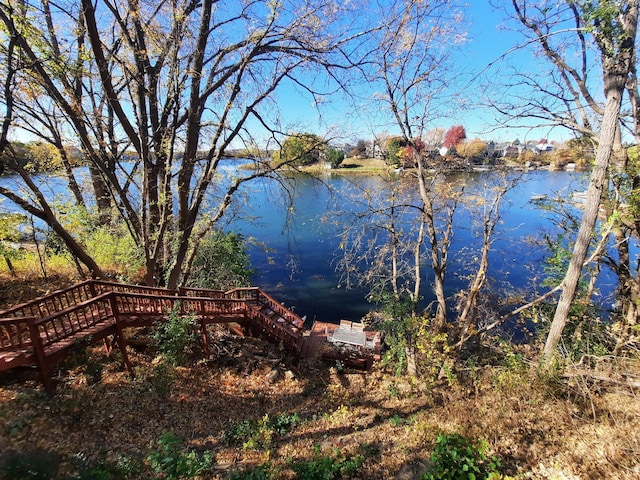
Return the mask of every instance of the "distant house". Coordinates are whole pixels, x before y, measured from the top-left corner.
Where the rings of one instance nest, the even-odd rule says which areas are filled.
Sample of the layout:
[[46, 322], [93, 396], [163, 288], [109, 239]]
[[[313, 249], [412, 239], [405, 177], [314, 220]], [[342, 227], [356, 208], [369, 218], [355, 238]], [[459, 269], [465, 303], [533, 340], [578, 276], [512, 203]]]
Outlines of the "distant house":
[[519, 156], [523, 149], [522, 145], [517, 145], [507, 144], [502, 150], [502, 152], [501, 157], [506, 158], [516, 158]]
[[554, 145], [553, 145], [549, 143], [538, 143], [535, 147], [535, 152], [538, 153], [542, 153], [549, 152], [554, 150]]
[[386, 149], [381, 146], [379, 140], [375, 140], [366, 146], [366, 156], [369, 158], [380, 159], [384, 159], [387, 153]]

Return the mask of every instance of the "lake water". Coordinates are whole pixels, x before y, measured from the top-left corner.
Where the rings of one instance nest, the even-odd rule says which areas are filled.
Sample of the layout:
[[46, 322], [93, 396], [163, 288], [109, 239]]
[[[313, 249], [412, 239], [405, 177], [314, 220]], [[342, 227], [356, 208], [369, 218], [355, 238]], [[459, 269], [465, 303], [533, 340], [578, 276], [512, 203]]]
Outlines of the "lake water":
[[[254, 283], [310, 319], [333, 322], [343, 319], [358, 320], [373, 307], [366, 299], [367, 290], [345, 288], [335, 267], [342, 253], [340, 249], [341, 233], [350, 216], [335, 215], [336, 210], [358, 211], [359, 203], [352, 193], [360, 189], [385, 190], [386, 182], [377, 176], [341, 175], [326, 175], [321, 182], [307, 177], [297, 177], [286, 184], [292, 207], [282, 195], [282, 190], [272, 180], [253, 183], [245, 192], [250, 201], [246, 206], [254, 220], [234, 219], [229, 227], [243, 234], [249, 245], [249, 252], [253, 265], [257, 270]], [[587, 180], [584, 173], [533, 171], [524, 173], [519, 184], [508, 195], [503, 205], [502, 220], [490, 259], [489, 275], [492, 289], [526, 289], [531, 295], [533, 285], [541, 280], [541, 263], [546, 252], [539, 242], [545, 232], [555, 231], [549, 214], [530, 199], [536, 195], [562, 196], [568, 198], [572, 190], [585, 190]], [[471, 227], [472, 219], [462, 208], [455, 218], [455, 232], [447, 284], [447, 295], [467, 286], [465, 265], [473, 264], [473, 255], [479, 246], [479, 239]], [[494, 172], [470, 173], [467, 191], [479, 186]], [[427, 266], [422, 292], [425, 304], [433, 300]], [[599, 283], [603, 291], [610, 291], [615, 279], [605, 273]]]
[[[253, 282], [309, 320], [336, 322], [342, 319], [358, 320], [371, 309], [372, 305], [366, 301], [367, 290], [345, 288], [336, 269], [342, 253], [340, 233], [354, 220], [347, 213], [339, 216], [338, 212], [357, 213], [363, 208], [359, 191], [385, 192], [387, 183], [376, 175], [327, 175], [320, 180], [298, 175], [281, 183], [271, 179], [259, 179], [243, 186], [225, 219], [226, 228], [241, 233], [245, 238], [252, 263], [257, 272]], [[524, 173], [519, 184], [508, 195], [503, 205], [502, 219], [490, 261], [489, 275], [493, 292], [503, 288], [531, 290], [541, 277], [541, 263], [546, 250], [530, 240], [542, 238], [543, 233], [554, 229], [548, 213], [531, 201], [533, 195], [561, 196], [568, 198], [572, 190], [584, 190], [587, 181], [584, 173], [533, 171]], [[455, 218], [455, 231], [447, 283], [447, 293], [452, 294], [466, 286], [465, 265], [473, 264], [473, 255], [479, 246], [479, 239], [471, 227], [473, 218], [461, 208]], [[469, 174], [467, 191], [477, 188], [495, 173], [490, 171]], [[50, 196], [64, 192], [64, 184], [54, 177], [41, 176]], [[424, 268], [426, 276], [423, 283], [424, 304], [433, 300], [428, 269]], [[611, 291], [615, 279], [605, 273], [598, 284], [603, 292]], [[241, 163], [231, 160], [221, 170], [232, 177]], [[16, 178], [0, 177], [0, 183], [15, 189], [20, 188]], [[9, 202], [5, 199], [1, 205], [3, 210], [14, 210]]]

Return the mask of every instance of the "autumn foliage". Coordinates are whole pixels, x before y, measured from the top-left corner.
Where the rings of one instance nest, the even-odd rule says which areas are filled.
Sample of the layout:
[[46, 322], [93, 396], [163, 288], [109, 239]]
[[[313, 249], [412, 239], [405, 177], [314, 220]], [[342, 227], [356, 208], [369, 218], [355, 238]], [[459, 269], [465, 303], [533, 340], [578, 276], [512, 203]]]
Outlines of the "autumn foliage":
[[465, 128], [461, 125], [456, 125], [449, 128], [445, 134], [443, 143], [446, 148], [455, 147], [466, 138], [466, 133]]
[[481, 157], [485, 155], [487, 150], [487, 146], [486, 143], [479, 139], [473, 139], [473, 140], [461, 142], [456, 146], [456, 150], [461, 157], [469, 159]]

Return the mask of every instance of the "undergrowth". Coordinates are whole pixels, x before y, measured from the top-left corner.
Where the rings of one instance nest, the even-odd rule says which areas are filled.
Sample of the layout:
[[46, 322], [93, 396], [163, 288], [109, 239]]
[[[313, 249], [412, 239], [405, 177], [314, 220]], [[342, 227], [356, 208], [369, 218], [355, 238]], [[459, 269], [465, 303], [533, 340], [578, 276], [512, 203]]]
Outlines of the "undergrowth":
[[424, 480], [440, 480], [444, 479], [457, 480], [471, 480], [494, 479], [502, 478], [497, 470], [501, 464], [497, 457], [487, 457], [488, 446], [486, 442], [472, 440], [457, 434], [442, 434], [437, 437], [435, 448], [430, 457], [431, 464], [427, 472], [423, 477]]
[[245, 420], [234, 424], [226, 431], [223, 437], [228, 444], [233, 445], [242, 445], [243, 449], [248, 450], [252, 449], [263, 450], [267, 450], [271, 449], [276, 438], [284, 435], [293, 429], [300, 421], [299, 417], [297, 413], [292, 414], [282, 413], [273, 418], [266, 414], [261, 418], [256, 421]]

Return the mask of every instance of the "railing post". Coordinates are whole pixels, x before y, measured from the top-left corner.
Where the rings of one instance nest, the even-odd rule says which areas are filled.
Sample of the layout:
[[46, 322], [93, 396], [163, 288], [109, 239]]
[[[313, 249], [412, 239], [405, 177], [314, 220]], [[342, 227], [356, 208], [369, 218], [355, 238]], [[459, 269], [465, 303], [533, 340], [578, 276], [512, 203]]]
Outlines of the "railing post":
[[94, 280], [89, 280], [89, 289], [92, 296], [95, 297], [97, 296], [96, 283], [96, 281]]
[[53, 380], [49, 374], [49, 370], [43, 344], [36, 324], [37, 318], [35, 317], [28, 317], [25, 319], [29, 328], [33, 352], [36, 358], [36, 362], [41, 379], [46, 392], [50, 396], [52, 396], [55, 390]]
[[117, 303], [117, 297], [118, 293], [115, 291], [111, 291], [108, 295], [109, 302], [116, 329], [116, 341], [121, 352], [125, 368], [131, 377], [136, 376], [129, 360], [126, 348], [126, 339], [125, 337]]

